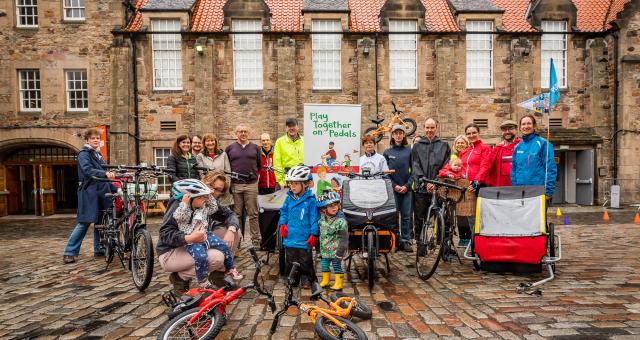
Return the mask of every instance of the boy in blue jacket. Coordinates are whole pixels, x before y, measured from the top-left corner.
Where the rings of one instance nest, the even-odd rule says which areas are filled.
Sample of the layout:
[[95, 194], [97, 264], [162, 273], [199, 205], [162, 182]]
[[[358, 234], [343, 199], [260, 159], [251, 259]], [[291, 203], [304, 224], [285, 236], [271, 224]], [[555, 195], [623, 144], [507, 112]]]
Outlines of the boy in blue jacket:
[[312, 171], [306, 166], [295, 166], [288, 171], [285, 178], [290, 190], [280, 210], [279, 229], [285, 251], [286, 275], [290, 272], [293, 262], [298, 262], [300, 266], [300, 277], [303, 284], [310, 283], [316, 281], [312, 252], [318, 241], [319, 229], [318, 225], [319, 217], [316, 198], [309, 186], [309, 180]]

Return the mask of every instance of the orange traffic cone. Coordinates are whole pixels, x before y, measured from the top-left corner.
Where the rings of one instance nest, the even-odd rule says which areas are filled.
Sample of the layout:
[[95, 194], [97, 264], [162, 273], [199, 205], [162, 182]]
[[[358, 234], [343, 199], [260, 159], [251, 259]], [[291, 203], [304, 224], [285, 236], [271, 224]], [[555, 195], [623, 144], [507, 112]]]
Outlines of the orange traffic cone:
[[604, 211], [602, 219], [606, 222], [607, 222], [611, 219], [609, 217], [608, 211]]
[[640, 225], [640, 213], [636, 213], [634, 219], [634, 223]]

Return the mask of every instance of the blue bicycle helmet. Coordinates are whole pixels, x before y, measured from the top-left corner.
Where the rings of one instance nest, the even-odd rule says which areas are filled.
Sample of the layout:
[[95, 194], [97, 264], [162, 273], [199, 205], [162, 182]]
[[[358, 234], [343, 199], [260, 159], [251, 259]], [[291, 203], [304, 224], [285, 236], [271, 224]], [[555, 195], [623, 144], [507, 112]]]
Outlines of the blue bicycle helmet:
[[340, 202], [340, 195], [337, 193], [333, 191], [329, 191], [329, 192], [324, 193], [319, 196], [318, 199], [317, 207], [320, 208], [324, 208], [331, 204], [336, 202]]

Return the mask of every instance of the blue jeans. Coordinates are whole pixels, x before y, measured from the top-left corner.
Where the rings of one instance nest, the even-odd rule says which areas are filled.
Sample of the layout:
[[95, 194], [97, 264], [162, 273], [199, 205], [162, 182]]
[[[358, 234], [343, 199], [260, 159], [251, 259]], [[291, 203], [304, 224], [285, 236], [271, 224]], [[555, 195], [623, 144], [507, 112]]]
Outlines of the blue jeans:
[[[91, 223], [78, 222], [74, 229], [69, 237], [67, 245], [65, 248], [64, 253], [65, 256], [78, 256], [84, 238]], [[100, 244], [98, 231], [94, 225], [93, 234], [93, 239], [94, 253], [103, 253], [104, 251]]]
[[221, 251], [224, 255], [224, 264], [226, 272], [234, 266], [233, 257], [229, 247], [223, 240], [216, 236], [211, 232], [207, 232], [207, 241], [203, 243], [195, 243], [186, 246], [186, 249], [193, 258], [195, 263], [196, 276], [199, 282], [207, 278], [209, 273], [209, 267], [207, 249], [215, 249]]
[[406, 194], [402, 194], [395, 192], [394, 193], [397, 209], [400, 213], [401, 223], [400, 227], [401, 233], [401, 238], [400, 243], [409, 242], [410, 238], [410, 220], [412, 197], [412, 192], [408, 191]]

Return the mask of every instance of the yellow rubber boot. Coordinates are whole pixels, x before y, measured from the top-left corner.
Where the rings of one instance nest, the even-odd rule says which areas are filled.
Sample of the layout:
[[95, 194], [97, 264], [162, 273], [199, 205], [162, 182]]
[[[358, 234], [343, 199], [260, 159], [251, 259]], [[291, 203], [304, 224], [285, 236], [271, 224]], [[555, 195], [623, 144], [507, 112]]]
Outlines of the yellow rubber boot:
[[335, 274], [335, 281], [334, 285], [330, 287], [330, 289], [335, 290], [342, 290], [343, 288], [343, 278], [344, 274]]
[[322, 280], [320, 284], [321, 287], [325, 287], [329, 286], [330, 282], [330, 278], [331, 274], [330, 272], [322, 272]]

